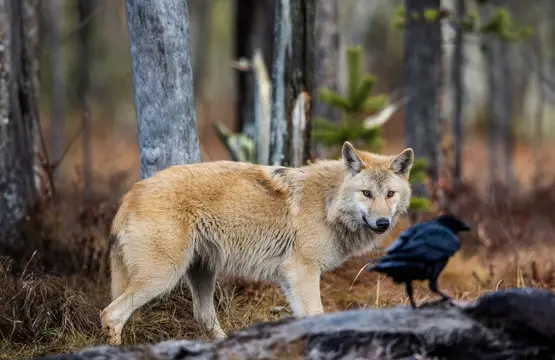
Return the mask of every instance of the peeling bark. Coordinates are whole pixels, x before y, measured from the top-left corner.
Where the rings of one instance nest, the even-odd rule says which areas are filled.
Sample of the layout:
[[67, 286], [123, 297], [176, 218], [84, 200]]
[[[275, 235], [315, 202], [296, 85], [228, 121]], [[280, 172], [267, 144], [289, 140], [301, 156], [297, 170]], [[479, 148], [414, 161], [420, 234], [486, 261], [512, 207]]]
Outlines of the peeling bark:
[[275, 41], [276, 41], [272, 74], [272, 98], [270, 150], [270, 165], [289, 165], [294, 152], [291, 139], [293, 112], [296, 100], [302, 92], [307, 94], [308, 103], [305, 107], [306, 131], [303, 135], [305, 139], [302, 154], [303, 163], [310, 159], [311, 147], [311, 139], [310, 135], [311, 125], [311, 112], [314, 87], [314, 69], [315, 61], [314, 28], [316, 4], [316, 0], [278, 0], [276, 6], [276, 28]]
[[190, 43], [187, 1], [173, 0], [164, 0], [149, 2], [126, 0], [127, 18], [130, 39], [135, 103], [136, 107], [140, 148], [141, 178], [146, 178], [172, 165], [200, 162], [200, 148], [198, 135], [190, 54]]

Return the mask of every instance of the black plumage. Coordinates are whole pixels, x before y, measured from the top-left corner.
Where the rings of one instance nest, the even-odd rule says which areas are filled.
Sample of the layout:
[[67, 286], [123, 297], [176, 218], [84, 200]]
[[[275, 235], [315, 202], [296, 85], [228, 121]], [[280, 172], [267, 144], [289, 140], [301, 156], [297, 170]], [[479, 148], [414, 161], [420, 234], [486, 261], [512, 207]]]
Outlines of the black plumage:
[[405, 283], [407, 293], [412, 307], [416, 308], [413, 296], [412, 281], [419, 280], [429, 280], [429, 287], [431, 291], [441, 296], [443, 301], [450, 299], [447, 295], [439, 291], [437, 281], [440, 274], [446, 265], [450, 257], [454, 255], [460, 248], [460, 241], [456, 234], [462, 231], [467, 231], [471, 229], [466, 223], [452, 215], [441, 215], [434, 220], [417, 224], [403, 231], [396, 240], [386, 251], [386, 255], [367, 271], [376, 271], [388, 275], [397, 284]]

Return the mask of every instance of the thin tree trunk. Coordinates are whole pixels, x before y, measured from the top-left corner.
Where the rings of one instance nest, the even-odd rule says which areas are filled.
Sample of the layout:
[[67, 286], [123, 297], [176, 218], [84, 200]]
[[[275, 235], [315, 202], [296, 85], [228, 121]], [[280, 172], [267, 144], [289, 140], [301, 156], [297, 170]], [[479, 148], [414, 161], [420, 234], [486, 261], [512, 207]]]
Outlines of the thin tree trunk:
[[543, 24], [544, 19], [540, 14], [540, 19], [537, 23], [536, 30], [536, 35], [533, 39], [533, 45], [537, 60], [537, 74], [536, 79], [538, 91], [538, 100], [534, 124], [533, 146], [534, 158], [534, 165], [535, 171], [533, 184], [538, 184], [541, 180], [541, 155], [543, 148], [543, 136], [544, 114], [544, 109], [546, 98], [546, 93], [541, 74], [545, 73], [545, 55], [542, 46], [543, 32], [545, 24]]
[[81, 102], [82, 122], [82, 142], [83, 140], [82, 150], [83, 162], [82, 166], [83, 170], [83, 198], [86, 205], [90, 199], [92, 190], [92, 178], [91, 139], [92, 135], [91, 112], [89, 95], [90, 87], [90, 57], [93, 55], [91, 47], [94, 20], [89, 19], [92, 15], [95, 9], [95, 0], [78, 0], [78, 12], [79, 24], [82, 24], [79, 30], [78, 51], [79, 55], [78, 72], [78, 82], [77, 91], [78, 97]]
[[[314, 49], [314, 29], [316, 0], [281, 0], [277, 2], [276, 13], [276, 47], [273, 66], [272, 77], [273, 86], [272, 93], [272, 112], [271, 119], [270, 164], [304, 164], [310, 158], [311, 148], [311, 111], [313, 95], [315, 54]], [[307, 123], [301, 124], [293, 121], [294, 108], [298, 101], [304, 101], [303, 110], [306, 116], [298, 118]], [[301, 152], [293, 148], [291, 138], [303, 138], [302, 144], [304, 148]], [[301, 131], [302, 134], [293, 134], [294, 131]]]
[[464, 90], [462, 78], [464, 59], [464, 47], [462, 21], [466, 11], [466, 0], [456, 0], [456, 5], [457, 23], [454, 48], [452, 71], [454, 91], [453, 107], [454, 137], [455, 149], [453, 179], [455, 188], [459, 186], [462, 180], [462, 154], [463, 138], [462, 121]]
[[[244, 57], [250, 60], [253, 58], [255, 49], [259, 48], [262, 53], [264, 62], [268, 69], [272, 68], [274, 47], [275, 2], [280, 0], [236, 0], [235, 35], [235, 58], [238, 59]], [[252, 139], [256, 138], [254, 106], [254, 90], [255, 88], [253, 75], [249, 72], [237, 71], [237, 89], [236, 94], [237, 98], [236, 119], [239, 129], [246, 134]]]
[[[334, 91], [339, 91], [339, 84], [338, 71], [340, 59], [339, 14], [339, 4], [337, 0], [320, 0], [317, 5], [315, 28], [315, 90], [326, 87]], [[333, 121], [339, 121], [340, 111], [316, 97], [314, 100], [314, 106], [313, 115], [326, 118]]]
[[191, 13], [190, 20], [191, 28], [192, 52], [192, 62], [193, 74], [195, 78], [194, 87], [195, 85], [195, 98], [199, 98], [202, 94], [205, 78], [205, 71], [207, 68], [207, 53], [208, 53], [211, 29], [211, 14], [212, 0], [197, 0], [190, 3]]
[[509, 62], [511, 52], [509, 48], [509, 44], [502, 40], [499, 45], [499, 63], [500, 69], [499, 84], [497, 88], [500, 92], [500, 115], [497, 123], [502, 124], [500, 136], [502, 140], [503, 146], [501, 150], [501, 155], [503, 159], [506, 186], [511, 190], [514, 186], [513, 157], [514, 144], [513, 123], [512, 83], [512, 76]]
[[175, 0], [161, 0], [153, 2], [126, 0], [127, 19], [130, 38], [135, 104], [136, 105], [141, 164], [141, 178], [146, 178], [172, 165], [201, 162], [194, 97], [194, 90], [190, 54], [190, 43], [187, 1]]
[[61, 0], [49, 0], [45, 5], [47, 26], [46, 30], [49, 46], [47, 50], [49, 54], [49, 66], [52, 75], [51, 86], [51, 111], [50, 134], [50, 160], [55, 164], [59, 162], [62, 154], [64, 105], [65, 99], [64, 68], [64, 63], [62, 59], [61, 28], [64, 18], [62, 13], [63, 9]]
[[[487, 76], [487, 101], [485, 102], [486, 110], [486, 114], [488, 153], [488, 169], [489, 173], [488, 180], [488, 188], [491, 189], [494, 184], [498, 181], [499, 167], [498, 141], [499, 137], [498, 128], [498, 105], [496, 87], [498, 75], [498, 68], [496, 65], [496, 58], [498, 42], [492, 35], [484, 34], [481, 37], [482, 46], [484, 49], [484, 58], [485, 72]], [[489, 19], [492, 13], [490, 4], [487, 3], [480, 6], [480, 17], [483, 19]]]
[[275, 21], [275, 46], [272, 69], [272, 102], [270, 132], [270, 165], [280, 165], [287, 162], [286, 155], [286, 140], [288, 133], [285, 102], [286, 97], [285, 90], [285, 74], [288, 68], [287, 56], [287, 52], [291, 51], [291, 12], [289, 0], [276, 0]]
[[[319, 89], [325, 87], [337, 92], [339, 88], [340, 46], [339, 19], [339, 1], [335, 0], [320, 0], [317, 4], [315, 27], [315, 94], [313, 116], [318, 117], [326, 118], [332, 121], [340, 121], [341, 111], [333, 107], [321, 100], [317, 94]], [[315, 144], [315, 150], [318, 155], [324, 150], [321, 146]]]
[[[441, 45], [442, 33], [439, 20], [427, 21], [424, 17], [424, 11], [428, 8], [439, 12], [440, 0], [406, 0], [407, 17], [405, 26], [404, 53], [404, 72], [407, 94], [411, 96], [407, 102], [405, 115], [406, 133], [406, 145], [413, 148], [417, 158], [425, 158], [428, 162], [428, 171], [433, 185], [437, 182], [440, 172], [440, 116], [439, 93], [441, 86]], [[427, 196], [427, 190], [424, 184], [415, 184], [414, 190], [415, 196]], [[418, 14], [417, 19], [412, 14]]]
[[6, 254], [23, 250], [24, 246], [20, 225], [27, 211], [36, 199], [37, 194], [34, 180], [34, 168], [38, 129], [38, 111], [37, 107], [38, 85], [38, 2], [31, 0], [0, 0], [0, 152], [0, 212], [0, 253]]

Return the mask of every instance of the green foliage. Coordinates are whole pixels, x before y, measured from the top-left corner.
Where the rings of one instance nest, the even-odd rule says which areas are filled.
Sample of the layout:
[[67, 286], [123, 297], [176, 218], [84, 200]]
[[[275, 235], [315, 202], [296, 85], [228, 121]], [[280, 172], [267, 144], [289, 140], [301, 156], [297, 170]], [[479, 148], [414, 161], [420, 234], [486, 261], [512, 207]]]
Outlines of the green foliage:
[[395, 11], [395, 14], [393, 18], [393, 25], [394, 27], [399, 29], [403, 28], [406, 22], [406, 7], [403, 5], [398, 5]]
[[428, 165], [427, 161], [424, 159], [417, 159], [414, 163], [414, 164], [411, 170], [411, 175], [409, 179], [410, 183], [412, 184], [421, 183], [426, 181], [426, 178], [425, 171]]
[[478, 12], [474, 9], [471, 10], [462, 16], [462, 24], [463, 32], [472, 32], [476, 31], [477, 25], [479, 21], [479, 16]]
[[[377, 112], [388, 104], [388, 97], [384, 94], [370, 95], [377, 79], [372, 74], [364, 74], [362, 69], [363, 59], [363, 52], [360, 46], [347, 47], [348, 82], [345, 96], [326, 88], [319, 89], [319, 96], [327, 104], [342, 111], [343, 115], [340, 122], [336, 123], [328, 119], [317, 117], [313, 117], [313, 126], [312, 137], [314, 141], [328, 148], [335, 148], [337, 157], [341, 146], [346, 141], [352, 142], [356, 147], [373, 152], [379, 152], [384, 144], [381, 135], [381, 126], [366, 126], [364, 120], [369, 114]], [[417, 160], [411, 170], [410, 183], [423, 182], [426, 178], [425, 172], [426, 164], [425, 160]], [[415, 197], [412, 201], [410, 209], [414, 211], [425, 211], [429, 209], [429, 200]]]
[[499, 40], [515, 43], [532, 34], [534, 32], [528, 27], [520, 26], [514, 23], [508, 11], [503, 8], [497, 8], [491, 19], [480, 27], [480, 31], [484, 34], [490, 34], [496, 36]]
[[[477, 11], [473, 9], [464, 14], [461, 21], [464, 31], [468, 33], [472, 32], [476, 32], [484, 34], [490, 34], [496, 37], [500, 40], [513, 43], [517, 42], [533, 34], [533, 30], [529, 27], [525, 26], [520, 26], [514, 22], [506, 8], [502, 7], [497, 7], [491, 18], [484, 20], [483, 24], [479, 27], [480, 17]], [[401, 29], [406, 25], [407, 11], [405, 5], [399, 5], [396, 10], [393, 20], [394, 27]], [[424, 19], [427, 21], [437, 21], [441, 16], [441, 12], [436, 9], [424, 9]], [[489, 0], [475, 0], [479, 7], [488, 5]], [[411, 18], [415, 20], [419, 19], [419, 13], [411, 13]], [[459, 22], [455, 15], [449, 20], [453, 22]]]
[[425, 9], [424, 13], [424, 17], [426, 21], [432, 22], [438, 20], [440, 15], [440, 12], [436, 9]]
[[312, 135], [314, 141], [328, 147], [337, 146], [348, 140], [360, 146], [377, 151], [382, 144], [380, 137], [380, 127], [367, 128], [364, 124], [364, 119], [370, 113], [375, 112], [387, 104], [387, 97], [383, 94], [372, 96], [370, 94], [376, 82], [376, 78], [369, 74], [364, 74], [362, 69], [363, 57], [362, 47], [356, 46], [347, 48], [348, 83], [346, 97], [325, 87], [319, 90], [320, 98], [326, 103], [333, 107], [340, 109], [344, 115], [340, 123], [335, 123], [327, 119], [315, 117], [313, 121], [314, 127]]
[[409, 209], [414, 212], [424, 212], [429, 210], [431, 206], [430, 202], [427, 198], [423, 197], [419, 197], [413, 196], [410, 201], [410, 204]]

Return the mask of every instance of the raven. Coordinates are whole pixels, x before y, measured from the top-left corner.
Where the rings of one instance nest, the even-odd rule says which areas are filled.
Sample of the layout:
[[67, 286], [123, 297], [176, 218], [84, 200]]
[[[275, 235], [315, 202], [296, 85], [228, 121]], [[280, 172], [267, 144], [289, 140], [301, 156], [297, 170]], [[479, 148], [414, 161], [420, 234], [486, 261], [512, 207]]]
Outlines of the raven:
[[396, 284], [405, 283], [407, 293], [412, 307], [416, 308], [413, 296], [412, 281], [419, 280], [429, 280], [429, 287], [431, 291], [441, 296], [441, 301], [450, 300], [449, 296], [439, 291], [437, 281], [440, 274], [446, 265], [450, 257], [454, 255], [460, 248], [460, 241], [456, 235], [462, 231], [469, 231], [470, 227], [466, 223], [452, 215], [443, 214], [433, 220], [414, 225], [403, 231], [395, 241], [386, 251], [386, 255], [366, 271], [376, 271], [388, 275]]

